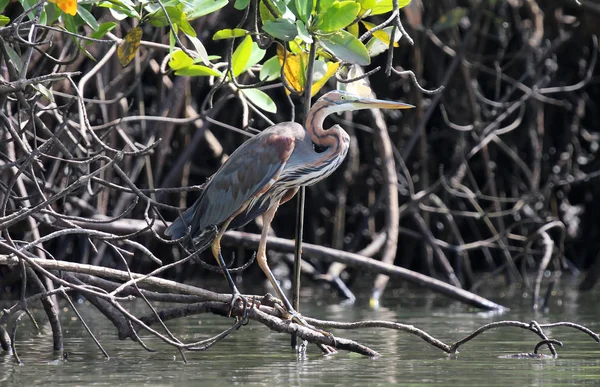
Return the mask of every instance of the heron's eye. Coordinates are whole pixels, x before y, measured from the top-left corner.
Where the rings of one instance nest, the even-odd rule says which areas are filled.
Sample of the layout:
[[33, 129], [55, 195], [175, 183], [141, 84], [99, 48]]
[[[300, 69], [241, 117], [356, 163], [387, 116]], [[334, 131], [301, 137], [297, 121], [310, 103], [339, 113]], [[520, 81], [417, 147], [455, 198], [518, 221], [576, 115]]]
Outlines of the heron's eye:
[[313, 143], [313, 148], [316, 153], [321, 153], [325, 152], [328, 148], [327, 146], [323, 146], [316, 144]]
[[341, 95], [340, 98], [341, 100], [345, 100], [347, 98], [343, 95]]

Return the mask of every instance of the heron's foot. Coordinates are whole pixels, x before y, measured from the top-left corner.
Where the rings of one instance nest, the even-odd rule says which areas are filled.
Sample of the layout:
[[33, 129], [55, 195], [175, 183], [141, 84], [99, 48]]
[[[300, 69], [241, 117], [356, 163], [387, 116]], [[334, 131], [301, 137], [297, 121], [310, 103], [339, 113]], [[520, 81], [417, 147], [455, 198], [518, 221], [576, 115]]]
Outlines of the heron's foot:
[[335, 339], [334, 335], [330, 332], [325, 331], [314, 326], [308, 323], [302, 315], [293, 309], [291, 309], [286, 311], [287, 315], [286, 317], [291, 321], [310, 329], [330, 338], [335, 344]]
[[241, 293], [235, 289], [232, 295], [228, 317], [231, 317], [232, 313], [236, 307], [236, 303], [237, 305], [239, 301], [240, 302], [242, 303], [242, 312], [241, 319], [245, 321], [248, 317], [248, 307], [249, 303], [247, 298], [241, 295]]
[[315, 327], [307, 322], [301, 314], [292, 309], [293, 310], [287, 311], [289, 315], [290, 320], [300, 325], [304, 326], [329, 338], [333, 341], [334, 346], [330, 346], [325, 344], [316, 344], [325, 356], [330, 355], [337, 353], [335, 346], [336, 344], [336, 340], [333, 334], [331, 333]]

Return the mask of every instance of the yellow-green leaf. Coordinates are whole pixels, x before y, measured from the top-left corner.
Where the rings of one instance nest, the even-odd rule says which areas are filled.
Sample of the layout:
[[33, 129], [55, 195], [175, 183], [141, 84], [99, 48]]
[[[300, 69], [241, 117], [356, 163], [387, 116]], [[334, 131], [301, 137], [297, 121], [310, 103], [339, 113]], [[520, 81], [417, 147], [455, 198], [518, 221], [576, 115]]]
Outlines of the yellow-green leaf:
[[314, 2], [318, 2], [318, 7], [315, 3], [314, 6], [317, 7], [317, 14], [320, 14], [324, 12], [336, 1], [339, 1], [337, 0], [321, 0], [319, 1], [313, 0]]
[[190, 57], [182, 50], [176, 50], [171, 56], [169, 62], [169, 67], [173, 70], [179, 70], [190, 66], [194, 64], [194, 60]]
[[269, 20], [275, 20], [276, 18], [269, 10], [265, 4], [265, 1], [269, 1], [267, 0], [262, 0], [264, 1], [260, 1], [259, 12], [262, 23], [263, 23]]
[[[390, 36], [387, 31], [382, 30], [378, 30], [374, 32], [373, 31], [373, 36], [380, 40], [389, 47], [391, 37]], [[375, 27], [375, 24], [367, 22], [363, 20], [362, 23], [368, 31]], [[393, 45], [395, 47], [399, 47], [399, 45], [397, 41], [395, 41]], [[396, 31], [396, 36], [400, 35], [400, 31]]]
[[212, 39], [215, 40], [230, 39], [234, 38], [243, 37], [249, 34], [249, 31], [242, 29], [237, 28], [235, 29], [223, 29], [218, 31], [214, 34]]
[[348, 32], [352, 34], [353, 36], [358, 38], [359, 34], [359, 27], [358, 23], [355, 23], [347, 27]]
[[375, 7], [377, 1], [375, 0], [357, 0], [361, 7], [361, 14]]
[[339, 30], [347, 26], [355, 20], [360, 10], [360, 5], [353, 1], [336, 1], [321, 14], [317, 15], [315, 19], [314, 28], [325, 33]]
[[178, 24], [182, 32], [183, 32], [188, 36], [193, 37], [197, 37], [196, 32], [189, 22], [186, 19], [184, 14], [182, 14], [182, 18], [180, 20]]
[[[377, 0], [375, 5], [371, 11], [370, 16], [382, 14], [387, 13], [393, 10], [393, 0]], [[410, 3], [410, 0], [398, 0], [399, 9], [403, 8]]]
[[10, 24], [10, 18], [6, 16], [2, 15], [0, 15], [0, 27], [6, 26], [9, 22]]
[[233, 75], [237, 77], [240, 74], [245, 70], [248, 63], [250, 59], [252, 53], [253, 43], [250, 36], [246, 36], [238, 46], [235, 50], [232, 56], [232, 61], [231, 66]]
[[175, 74], [181, 76], [214, 76], [219, 77], [223, 74], [214, 69], [201, 65], [192, 65], [187, 67], [186, 67], [179, 70], [175, 71]]

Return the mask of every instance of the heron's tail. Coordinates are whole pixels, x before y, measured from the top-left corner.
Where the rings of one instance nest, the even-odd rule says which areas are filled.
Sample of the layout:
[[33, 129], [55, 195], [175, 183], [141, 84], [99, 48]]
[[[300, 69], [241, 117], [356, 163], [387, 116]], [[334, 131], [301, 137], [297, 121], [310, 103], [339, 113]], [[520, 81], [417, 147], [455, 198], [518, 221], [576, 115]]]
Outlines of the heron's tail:
[[218, 228], [215, 226], [210, 226], [200, 230], [194, 229], [199, 226], [193, 223], [193, 218], [196, 211], [196, 203], [185, 211], [182, 215], [172, 222], [170, 226], [165, 230], [164, 234], [173, 240], [181, 238], [187, 235], [184, 243], [194, 247], [196, 251], [200, 250], [203, 251], [207, 249], [217, 236], [218, 232]]
[[188, 234], [192, 234], [194, 230], [193, 229], [193, 219], [198, 201], [189, 208], [180, 216], [172, 222], [170, 226], [165, 230], [164, 234], [172, 239], [178, 239]]
[[217, 227], [213, 225], [208, 227], [202, 231], [199, 235], [190, 240], [190, 245], [194, 245], [193, 246], [197, 253], [201, 252], [207, 249], [212, 243], [215, 239], [218, 233]]

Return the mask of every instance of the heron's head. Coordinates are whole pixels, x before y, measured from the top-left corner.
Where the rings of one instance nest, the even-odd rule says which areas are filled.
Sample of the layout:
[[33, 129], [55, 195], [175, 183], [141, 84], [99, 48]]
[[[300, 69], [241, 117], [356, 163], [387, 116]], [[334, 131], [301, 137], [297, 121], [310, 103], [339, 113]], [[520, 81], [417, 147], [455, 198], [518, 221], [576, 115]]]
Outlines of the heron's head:
[[414, 106], [406, 103], [360, 97], [340, 90], [335, 90], [327, 93], [319, 99], [325, 106], [324, 108], [328, 115], [335, 112], [350, 111], [364, 109], [405, 109], [414, 108]]

